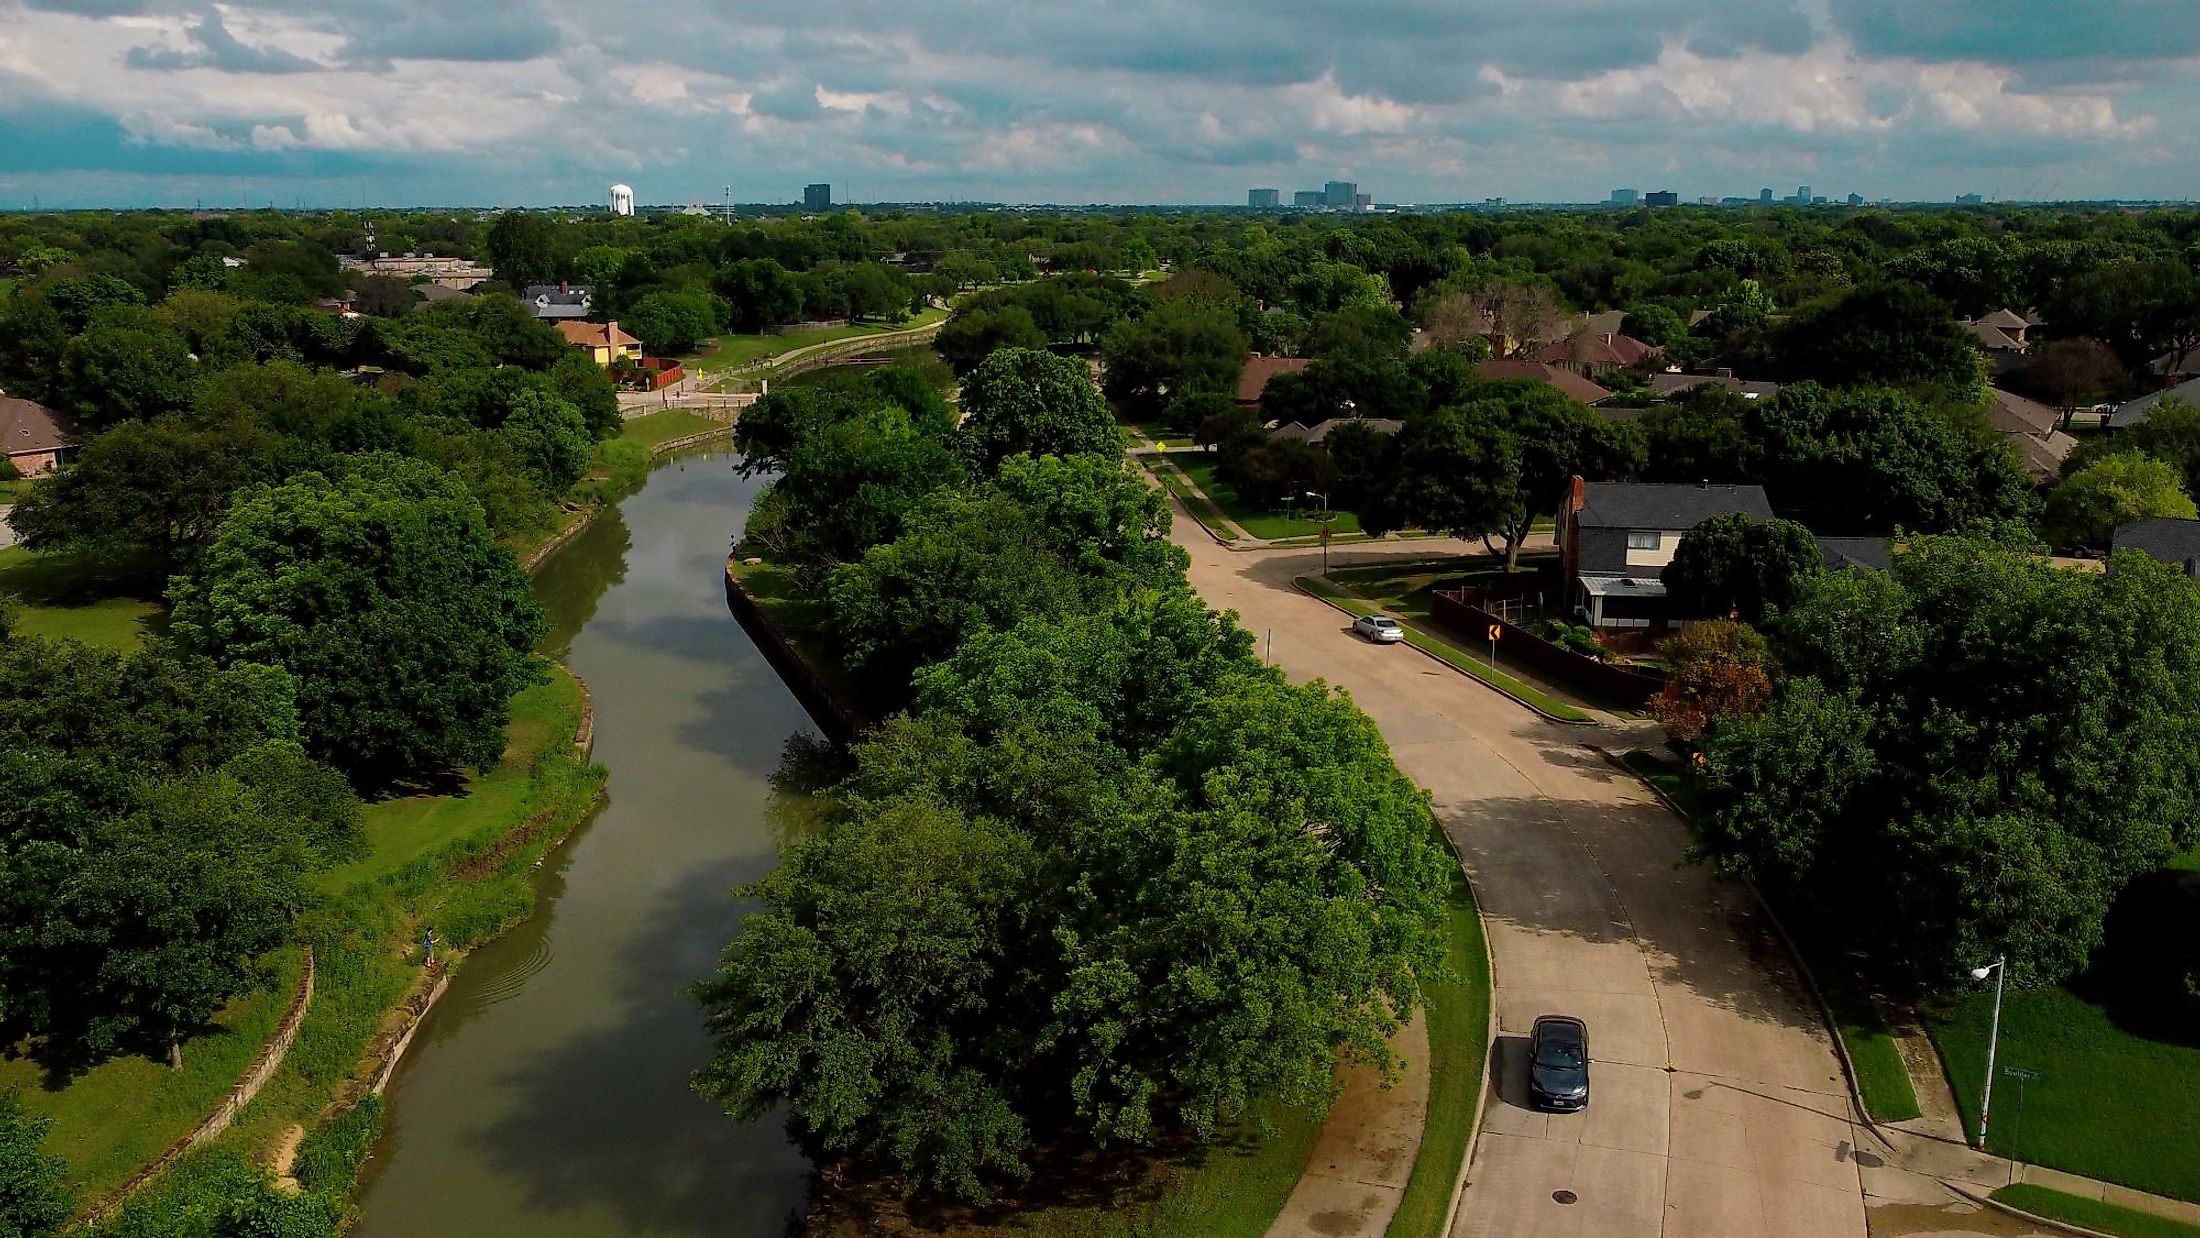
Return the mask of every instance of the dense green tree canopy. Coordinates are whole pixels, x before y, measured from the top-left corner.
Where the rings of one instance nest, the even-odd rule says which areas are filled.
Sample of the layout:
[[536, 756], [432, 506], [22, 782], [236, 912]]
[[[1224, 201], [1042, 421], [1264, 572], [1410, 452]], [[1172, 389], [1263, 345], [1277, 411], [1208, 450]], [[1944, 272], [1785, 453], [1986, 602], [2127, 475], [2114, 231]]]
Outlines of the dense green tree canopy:
[[0, 1093], [0, 1233], [13, 1238], [45, 1238], [58, 1233], [73, 1213], [73, 1203], [66, 1185], [66, 1163], [44, 1151], [40, 1143], [52, 1123], [30, 1112], [13, 1091]]
[[2050, 536], [2063, 543], [2105, 548], [2120, 525], [2153, 518], [2193, 519], [2198, 513], [2177, 469], [2145, 454], [2126, 450], [2103, 455], [2068, 474], [2048, 497], [2044, 521]]
[[1893, 570], [1818, 576], [1776, 626], [1776, 640], [1789, 675], [1766, 710], [1717, 722], [1705, 736], [1703, 846], [1719, 861], [1835, 911], [1887, 972], [1927, 991], [1957, 986], [1967, 969], [2006, 952], [2018, 984], [2054, 981], [2077, 972], [2100, 940], [2103, 915], [2127, 881], [2193, 844], [2200, 786], [2200, 596], [2176, 570], [2133, 553], [2118, 554], [2107, 574], [2060, 570], [2032, 552], [1979, 540], [1931, 536], [1897, 551]]
[[173, 589], [175, 635], [183, 645], [228, 663], [257, 662], [282, 667], [295, 678], [308, 749], [368, 787], [460, 766], [487, 768], [502, 752], [510, 698], [541, 674], [529, 651], [544, 622], [511, 555], [491, 540], [478, 503], [451, 477], [417, 461], [369, 456], [332, 479], [316, 473], [252, 493], [234, 508], [206, 553], [201, 573]]
[[1760, 522], [1740, 513], [1707, 518], [1685, 533], [1661, 576], [1677, 614], [1689, 617], [1733, 616], [1751, 625], [1762, 625], [1769, 611], [1790, 607], [1812, 578], [1823, 570], [1821, 553], [1809, 530], [1796, 522], [1776, 518]]
[[1830, 302], [1801, 311], [1780, 326], [1774, 345], [1781, 377], [1843, 387], [1876, 385], [1932, 387], [1963, 393], [1982, 393], [1986, 361], [1972, 336], [1964, 330], [1946, 304], [1914, 284], [1892, 283], [1849, 292]]
[[1083, 360], [1015, 347], [993, 353], [965, 379], [962, 392], [963, 426], [971, 458], [981, 470], [989, 472], [1005, 458], [1016, 454], [1117, 456], [1120, 446], [1115, 420]]

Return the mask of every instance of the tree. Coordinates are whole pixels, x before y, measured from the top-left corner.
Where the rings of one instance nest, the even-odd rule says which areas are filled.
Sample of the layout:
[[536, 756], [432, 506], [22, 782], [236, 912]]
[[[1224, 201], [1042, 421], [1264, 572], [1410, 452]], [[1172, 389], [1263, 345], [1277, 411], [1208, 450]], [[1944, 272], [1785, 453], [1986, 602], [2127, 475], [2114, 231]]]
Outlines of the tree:
[[2154, 518], [2194, 519], [2200, 512], [2182, 486], [2179, 471], [2171, 465], [2128, 449], [2103, 456], [2066, 476], [2049, 496], [2045, 516], [2046, 528], [2060, 543], [2107, 547], [2117, 526]]
[[127, 422], [90, 440], [75, 463], [22, 495], [9, 521], [31, 550], [80, 552], [111, 564], [126, 565], [144, 558], [147, 573], [163, 578], [192, 566], [217, 529], [238, 487], [273, 479], [269, 465], [252, 443], [218, 430], [198, 429], [169, 417], [155, 422]]
[[591, 356], [579, 350], [568, 349], [550, 369], [549, 380], [560, 396], [580, 410], [590, 438], [599, 441], [617, 437], [622, 427], [617, 385], [604, 368], [596, 364]]
[[715, 282], [716, 289], [732, 306], [734, 328], [754, 334], [774, 326], [800, 321], [805, 313], [801, 281], [779, 263], [767, 257], [738, 261], [721, 271]]
[[1821, 554], [1808, 528], [1780, 518], [1761, 522], [1741, 513], [1709, 517], [1684, 533], [1661, 577], [1678, 614], [1691, 617], [1732, 615], [1749, 624], [1761, 626], [1770, 611], [1790, 607], [1809, 581], [1823, 570]]
[[1860, 289], [1798, 312], [1778, 328], [1772, 346], [1782, 378], [1813, 381], [1829, 386], [1899, 386], [1938, 387], [1984, 399], [1985, 360], [1975, 341], [1943, 303], [1917, 285], [1897, 282]]
[[589, 471], [592, 454], [592, 439], [580, 410], [566, 400], [533, 388], [521, 392], [512, 404], [502, 429], [512, 439], [522, 461], [548, 495], [562, 494]]
[[2040, 348], [2019, 373], [2020, 381], [2062, 410], [2062, 427], [2068, 429], [2077, 405], [2098, 400], [2126, 382], [2128, 377], [2113, 351], [2097, 340], [2079, 337], [2054, 340]]
[[200, 574], [173, 587], [174, 635], [185, 646], [229, 664], [251, 661], [282, 667], [295, 676], [308, 749], [367, 788], [463, 765], [485, 770], [501, 755], [511, 697], [542, 674], [530, 651], [545, 622], [509, 552], [492, 541], [479, 503], [454, 479], [427, 464], [390, 456], [367, 456], [335, 478], [310, 473], [277, 487], [259, 487], [238, 503], [207, 550]]
[[644, 295], [627, 309], [621, 325], [640, 339], [647, 353], [669, 355], [690, 352], [717, 330], [709, 295], [699, 292], [658, 291]]
[[1348, 421], [1333, 428], [1324, 442], [1330, 464], [1329, 484], [1334, 505], [1340, 509], [1357, 510], [1371, 499], [1392, 467], [1391, 454], [1396, 444], [1396, 436], [1376, 429], [1360, 421]]
[[1687, 626], [1657, 647], [1667, 667], [1666, 684], [1650, 704], [1650, 712], [1665, 727], [1670, 738], [1686, 743], [1695, 740], [1716, 721], [1757, 712], [1772, 698], [1774, 665], [1767, 640], [1750, 625], [1722, 620], [1711, 620]]
[[965, 414], [963, 427], [971, 458], [979, 468], [990, 473], [1005, 457], [1018, 454], [1071, 456], [1085, 454], [1113, 457], [1121, 452], [1116, 423], [1085, 362], [1030, 349], [1013, 348], [994, 352], [965, 381], [961, 398]]
[[1809, 383], [1789, 386], [1773, 399], [1748, 402], [1742, 414], [1751, 472], [1734, 480], [1759, 481], [1784, 511], [1822, 532], [1888, 533], [1898, 528], [1914, 531], [1944, 531], [1983, 521], [2030, 518], [2035, 506], [2032, 483], [2004, 438], [1981, 425], [1963, 424], [1901, 392], [1884, 389], [1834, 391]]
[[139, 307], [118, 307], [98, 312], [84, 333], [69, 341], [62, 358], [62, 383], [68, 394], [66, 403], [87, 429], [102, 429], [128, 419], [148, 419], [181, 409], [187, 403], [196, 366], [183, 340], [156, 312]]
[[960, 308], [940, 329], [934, 340], [934, 347], [959, 376], [969, 374], [994, 352], [1002, 348], [1044, 349], [1048, 341], [1028, 310], [1021, 305], [1007, 304], [994, 306], [979, 305]]
[[2173, 466], [2177, 471], [2187, 494], [2200, 493], [2200, 406], [2175, 396], [2167, 396], [2156, 402], [2145, 420], [2117, 431], [2113, 436], [2093, 436], [2084, 440], [2064, 461], [2063, 472], [2066, 478], [2105, 456], [2135, 451]]
[[0, 1093], [0, 1233], [12, 1238], [44, 1238], [59, 1233], [73, 1212], [73, 1202], [66, 1186], [67, 1165], [59, 1158], [46, 1153], [40, 1145], [52, 1123], [28, 1110], [13, 1091]]
[[1230, 313], [1206, 307], [1187, 297], [1168, 300], [1140, 319], [1120, 323], [1109, 333], [1103, 349], [1106, 394], [1122, 407], [1145, 417], [1156, 414], [1170, 395], [1194, 391], [1233, 392], [1249, 348]]
[[2200, 346], [2200, 279], [2185, 260], [2167, 258], [2142, 261], [2116, 261], [2096, 264], [2056, 284], [2047, 313], [2059, 330], [2092, 337], [2109, 344], [2129, 371], [2145, 371], [2163, 357], [2178, 358]]
[[1852, 940], [1873, 953], [1885, 978], [1928, 993], [1968, 984], [1965, 969], [2006, 952], [2015, 984], [2051, 983], [2078, 971], [2099, 941], [2107, 907], [2127, 882], [2194, 843], [2200, 758], [2200, 596], [2177, 569], [2125, 551], [2105, 574], [2062, 571], [2034, 553], [1981, 539], [1925, 536], [1898, 548], [1891, 571], [1821, 575], [1775, 626], [1774, 641], [1788, 674], [1763, 712], [1716, 721], [1704, 736], [1702, 847], [1726, 868], [1750, 873], [1780, 897], [1807, 898], [1840, 915]]
[[551, 224], [543, 216], [523, 211], [506, 211], [500, 215], [487, 231], [486, 244], [490, 264], [499, 281], [516, 290], [533, 285], [555, 282], [557, 264], [556, 237]]
[[638, 250], [610, 245], [592, 245], [581, 250], [573, 256], [572, 269], [574, 281], [601, 296], [612, 287], [628, 260], [636, 255]]

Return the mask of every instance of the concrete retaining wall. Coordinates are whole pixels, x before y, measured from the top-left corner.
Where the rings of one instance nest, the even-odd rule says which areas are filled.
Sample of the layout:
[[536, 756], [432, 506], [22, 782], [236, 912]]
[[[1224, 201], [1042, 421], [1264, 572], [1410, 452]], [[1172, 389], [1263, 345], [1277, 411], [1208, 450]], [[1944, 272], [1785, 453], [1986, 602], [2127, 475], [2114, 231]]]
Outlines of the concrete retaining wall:
[[736, 563], [729, 559], [726, 569], [726, 589], [729, 608], [815, 722], [835, 744], [846, 746], [856, 741], [867, 727], [859, 715], [826, 684], [821, 674], [801, 654], [768, 609], [743, 584], [735, 571]]

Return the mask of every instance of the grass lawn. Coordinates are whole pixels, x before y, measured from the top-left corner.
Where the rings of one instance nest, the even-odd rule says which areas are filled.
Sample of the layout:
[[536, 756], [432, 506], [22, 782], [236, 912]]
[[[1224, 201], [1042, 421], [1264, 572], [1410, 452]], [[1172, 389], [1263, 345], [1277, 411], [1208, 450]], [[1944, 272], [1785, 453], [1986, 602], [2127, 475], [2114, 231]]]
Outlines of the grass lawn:
[[[1594, 720], [1590, 714], [1539, 689], [1520, 681], [1492, 666], [1483, 658], [1426, 632], [1409, 622], [1405, 625], [1407, 642], [1509, 696], [1560, 720], [1572, 722], [1589, 722]], [[1317, 578], [1297, 577], [1294, 583], [1303, 590], [1357, 616], [1386, 612], [1384, 608]]]
[[1452, 1193], [1479, 1111], [1491, 996], [1487, 957], [1472, 895], [1463, 872], [1457, 872], [1447, 910], [1449, 977], [1423, 985], [1430, 1048], [1427, 1116], [1417, 1157], [1397, 1212], [1386, 1232], [1387, 1238], [1442, 1238]]
[[949, 312], [932, 306], [899, 325], [864, 323], [789, 332], [773, 335], [729, 335], [721, 337], [714, 348], [686, 361], [689, 368], [708, 374], [737, 368], [811, 345], [915, 329], [943, 321]]
[[570, 742], [582, 710], [580, 684], [563, 668], [552, 664], [548, 681], [525, 690], [514, 699], [506, 751], [496, 768], [470, 779], [463, 791], [454, 795], [417, 795], [388, 799], [366, 806], [365, 827], [372, 851], [361, 859], [317, 875], [314, 880], [323, 890], [334, 892], [396, 872], [419, 857], [454, 840], [469, 836], [495, 821], [515, 818], [531, 793], [532, 775], [538, 758], [554, 746]]
[[2126, 1238], [2200, 1238], [2200, 1227], [2096, 1200], [2073, 1195], [2029, 1183], [2016, 1183], [1994, 1191], [1991, 1198], [2035, 1215]]
[[68, 1164], [71, 1188], [81, 1202], [111, 1190], [170, 1144], [203, 1121], [252, 1062], [287, 1007], [298, 980], [301, 956], [295, 948], [283, 948], [268, 959], [268, 986], [231, 1002], [215, 1017], [214, 1028], [186, 1041], [181, 1071], [143, 1055], [111, 1059], [65, 1081], [47, 1078], [39, 1065], [23, 1058], [0, 1059], [0, 1092], [16, 1090], [27, 1107], [55, 1122], [43, 1146]]
[[[1893, 1037], [1853, 962], [1842, 957], [1839, 949], [1802, 916], [1787, 908], [1778, 913], [1825, 999], [1857, 1076], [1856, 1084], [1871, 1115], [1882, 1122], [1904, 1121], [1920, 1115], [1915, 1092]], [[1678, 765], [1639, 748], [1625, 753], [1622, 759], [1632, 769], [1661, 790], [1691, 818], [1697, 811], [1693, 793]]]
[[1227, 542], [1238, 540], [1238, 533], [1234, 531], [1220, 509], [1203, 493], [1191, 485], [1176, 470], [1161, 464], [1151, 471], [1168, 491], [1182, 501], [1195, 520], [1220, 540]]
[[16, 479], [14, 480], [0, 480], [0, 506], [10, 506], [19, 501], [33, 483], [26, 479]]
[[624, 421], [618, 439], [648, 448], [676, 439], [724, 426], [724, 422], [716, 421], [686, 409], [670, 408]]
[[121, 579], [78, 558], [57, 553], [38, 554], [18, 546], [0, 550], [0, 593], [13, 593], [24, 604], [19, 620], [23, 631], [46, 638], [71, 638], [110, 649], [131, 651], [165, 627], [166, 607], [156, 600], [131, 595]]
[[[1217, 461], [1203, 458], [1177, 461], [1178, 465], [1197, 487], [1207, 495], [1228, 518], [1253, 537], [1268, 539], [1319, 534], [1322, 521], [1302, 516], [1264, 508], [1246, 501], [1228, 484], [1216, 477]], [[1332, 512], [1332, 535], [1360, 533], [1359, 519], [1352, 512]]]
[[[2008, 995], [2003, 1013], [1997, 1069], [2016, 1068], [2039, 1074], [2029, 1082], [2005, 1075], [1996, 1079], [1989, 1150], [2015, 1158], [2180, 1199], [2200, 1199], [2200, 1035], [2181, 1043], [2147, 1038], [2121, 1025], [2108, 1009], [2063, 986]], [[1928, 1024], [1948, 1069], [1968, 1129], [1975, 1126], [1993, 998], [1990, 985]], [[2117, 1011], [2128, 1022], [2133, 1012]]]

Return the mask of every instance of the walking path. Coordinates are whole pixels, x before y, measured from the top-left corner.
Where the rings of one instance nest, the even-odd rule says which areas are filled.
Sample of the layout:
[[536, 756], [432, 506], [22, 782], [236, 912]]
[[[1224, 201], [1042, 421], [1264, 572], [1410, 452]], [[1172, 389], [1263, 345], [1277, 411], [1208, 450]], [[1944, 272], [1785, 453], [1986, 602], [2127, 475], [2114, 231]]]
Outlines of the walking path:
[[1379, 1071], [1366, 1066], [1340, 1070], [1344, 1091], [1325, 1121], [1302, 1176], [1278, 1218], [1267, 1231], [1267, 1238], [1381, 1238], [1399, 1206], [1419, 1149], [1428, 1103], [1428, 1033], [1422, 1012], [1418, 1012], [1390, 1043], [1405, 1062], [1404, 1074], [1392, 1088], [1383, 1088]]

